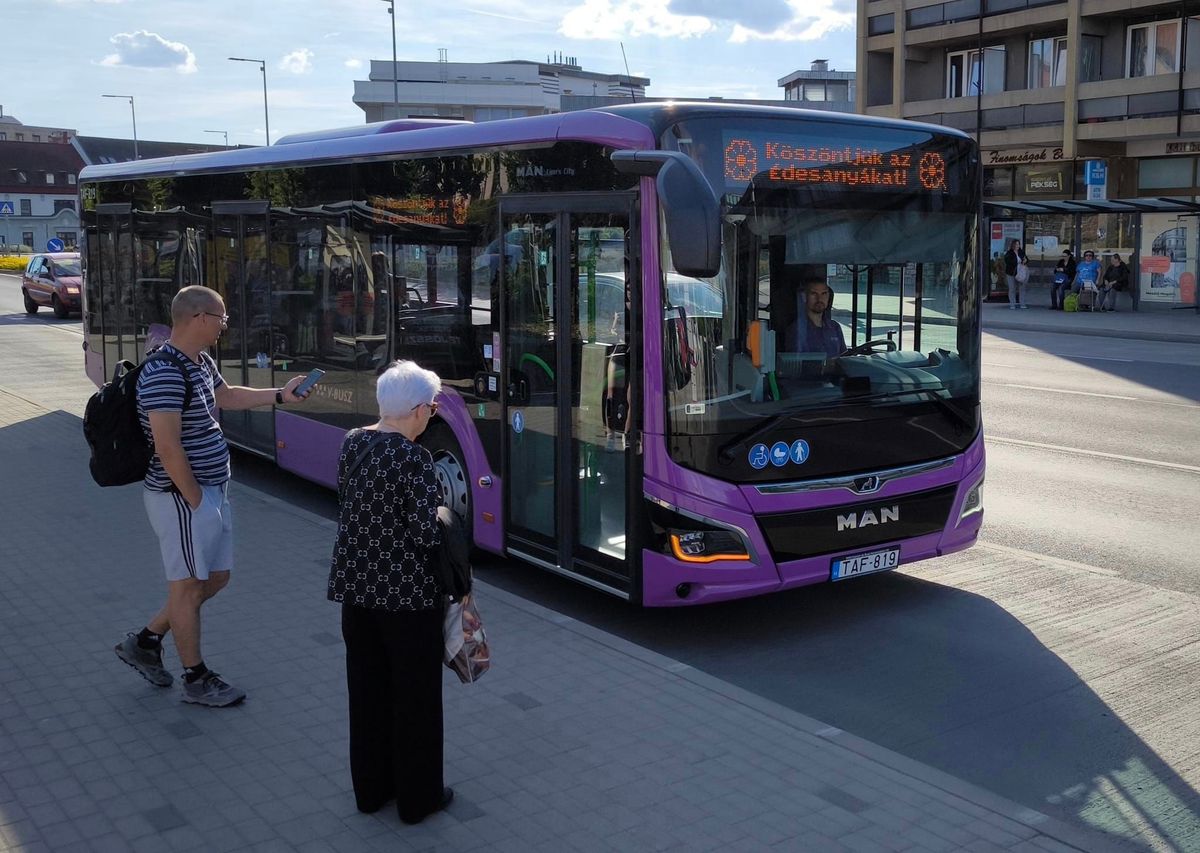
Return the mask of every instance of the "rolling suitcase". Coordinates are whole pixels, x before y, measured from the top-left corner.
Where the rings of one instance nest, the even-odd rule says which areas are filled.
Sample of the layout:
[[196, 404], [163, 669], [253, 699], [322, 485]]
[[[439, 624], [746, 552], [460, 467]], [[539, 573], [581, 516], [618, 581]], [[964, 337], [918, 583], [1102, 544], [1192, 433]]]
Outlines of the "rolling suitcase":
[[1097, 297], [1097, 292], [1094, 288], [1084, 287], [1078, 292], [1077, 311], [1094, 311]]

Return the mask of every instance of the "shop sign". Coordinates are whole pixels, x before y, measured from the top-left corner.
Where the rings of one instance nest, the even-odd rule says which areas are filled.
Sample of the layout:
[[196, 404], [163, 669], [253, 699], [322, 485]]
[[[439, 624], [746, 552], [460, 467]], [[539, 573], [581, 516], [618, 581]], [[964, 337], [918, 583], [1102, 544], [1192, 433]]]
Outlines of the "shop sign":
[[1200, 152], [1200, 142], [1196, 141], [1179, 142], [1170, 142], [1166, 143], [1165, 153], [1170, 154], [1174, 154], [1193, 153]]
[[992, 149], [983, 151], [984, 165], [990, 166], [1031, 164], [1064, 161], [1065, 159], [1062, 147], [1043, 147], [1026, 149]]
[[1063, 172], [1060, 168], [1052, 170], [1040, 170], [1028, 172], [1025, 176], [1025, 194], [1060, 194], [1064, 192], [1065, 184]]

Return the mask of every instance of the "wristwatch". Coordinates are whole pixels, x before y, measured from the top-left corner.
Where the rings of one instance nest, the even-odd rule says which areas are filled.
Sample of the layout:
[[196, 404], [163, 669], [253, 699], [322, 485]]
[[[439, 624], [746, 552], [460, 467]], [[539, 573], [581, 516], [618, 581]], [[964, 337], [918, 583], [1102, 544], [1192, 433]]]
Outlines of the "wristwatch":
[[277, 405], [283, 405], [284, 403], [282, 392], [282, 389], [275, 389], [275, 400]]

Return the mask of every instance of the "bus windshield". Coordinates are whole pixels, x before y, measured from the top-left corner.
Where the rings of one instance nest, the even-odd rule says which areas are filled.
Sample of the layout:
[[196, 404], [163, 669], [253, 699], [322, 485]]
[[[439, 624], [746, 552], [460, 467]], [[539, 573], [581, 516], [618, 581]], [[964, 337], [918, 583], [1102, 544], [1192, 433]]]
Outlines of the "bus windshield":
[[[668, 267], [665, 299], [664, 344], [669, 429], [694, 467], [707, 468], [733, 453], [739, 457], [774, 426], [842, 429], [849, 422], [901, 419], [910, 424], [915, 412], [930, 413], [928, 427], [954, 437], [938, 448], [965, 447], [976, 431], [979, 365], [973, 267], [975, 231], [973, 180], [959, 149], [907, 130], [894, 140], [879, 133], [856, 146], [819, 148], [820, 130], [776, 131], [769, 126], [730, 129], [697, 121], [675, 131], [679, 147], [696, 158], [715, 187], [722, 189], [722, 269], [698, 292], [719, 294], [719, 307], [678, 298], [689, 291], [669, 283], [679, 277]], [[936, 451], [897, 447], [896, 464]], [[925, 154], [938, 169], [923, 186], [919, 172]], [[709, 439], [690, 444], [683, 437]], [[787, 157], [779, 146], [792, 145]]]

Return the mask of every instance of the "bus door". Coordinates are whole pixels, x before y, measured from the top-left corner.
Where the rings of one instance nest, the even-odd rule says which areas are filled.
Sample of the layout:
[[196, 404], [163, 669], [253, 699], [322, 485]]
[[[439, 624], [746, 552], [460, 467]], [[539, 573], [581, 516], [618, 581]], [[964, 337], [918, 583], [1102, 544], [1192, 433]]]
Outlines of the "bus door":
[[503, 477], [505, 488], [506, 547], [511, 552], [547, 568], [628, 597], [634, 590], [634, 573], [627, 555], [637, 553], [628, 539], [631, 484], [635, 483], [633, 426], [636, 391], [632, 388], [630, 312], [638, 273], [631, 261], [631, 195], [587, 195], [503, 199], [496, 259], [502, 272], [501, 375], [505, 383]]
[[88, 235], [89, 266], [87, 313], [83, 321], [89, 332], [89, 346], [93, 352], [103, 352], [106, 381], [110, 378], [116, 365], [123, 359], [139, 364], [144, 354], [138, 351], [134, 321], [132, 206], [126, 203], [104, 203], [96, 206], [97, 233]]
[[[256, 387], [274, 386], [272, 361], [268, 205], [266, 201], [213, 202], [213, 248], [210, 261], [213, 265], [215, 288], [225, 300], [228, 325], [217, 344], [219, 365], [224, 379], [228, 384]], [[222, 428], [231, 443], [273, 458], [275, 449], [274, 414], [270, 407], [221, 412]]]

